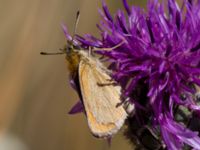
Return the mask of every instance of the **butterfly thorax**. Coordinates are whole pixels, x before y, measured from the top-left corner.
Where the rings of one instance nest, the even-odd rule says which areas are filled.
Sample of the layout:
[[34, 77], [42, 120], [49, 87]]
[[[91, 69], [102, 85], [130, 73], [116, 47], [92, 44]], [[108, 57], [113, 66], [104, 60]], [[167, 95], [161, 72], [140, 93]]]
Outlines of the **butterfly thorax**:
[[69, 70], [72, 75], [76, 73], [77, 71], [80, 60], [80, 55], [76, 50], [75, 52], [72, 48], [72, 50], [68, 51], [66, 55], [66, 58], [67, 66]]

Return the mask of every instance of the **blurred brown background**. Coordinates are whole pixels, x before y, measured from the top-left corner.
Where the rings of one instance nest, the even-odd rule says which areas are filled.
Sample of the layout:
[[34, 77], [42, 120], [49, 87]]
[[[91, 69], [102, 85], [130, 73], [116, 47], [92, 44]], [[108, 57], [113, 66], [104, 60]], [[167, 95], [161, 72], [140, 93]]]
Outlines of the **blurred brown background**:
[[[97, 8], [101, 8], [101, 2], [98, 0], [0, 0], [0, 91], [0, 150], [85, 150], [90, 149], [101, 150], [105, 150], [109, 149], [107, 142], [103, 140], [94, 138], [90, 133], [85, 118], [83, 114], [72, 116], [66, 114], [78, 99], [76, 92], [69, 86], [68, 77], [68, 72], [65, 63], [64, 56], [41, 56], [39, 51], [46, 51], [51, 52], [56, 51], [65, 44], [65, 38], [59, 23], [64, 22], [72, 33], [76, 12], [80, 9], [81, 15], [78, 30], [78, 34], [90, 33], [99, 35], [95, 26], [99, 19]], [[118, 133], [113, 139], [110, 150], [131, 150], [132, 148], [127, 141], [122, 135], [122, 133]], [[106, 0], [113, 14], [118, 8], [122, 8], [122, 4], [120, 0]], [[129, 0], [130, 4], [142, 5], [146, 0]]]

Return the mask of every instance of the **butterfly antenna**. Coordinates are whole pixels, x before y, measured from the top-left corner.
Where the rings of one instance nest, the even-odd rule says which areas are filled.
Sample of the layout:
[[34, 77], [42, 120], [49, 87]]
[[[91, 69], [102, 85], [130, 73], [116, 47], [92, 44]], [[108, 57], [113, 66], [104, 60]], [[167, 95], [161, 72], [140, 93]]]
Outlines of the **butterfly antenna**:
[[[80, 16], [80, 11], [77, 11], [76, 15], [76, 19], [74, 28], [73, 35], [71, 41], [69, 41], [69, 43], [72, 47], [73, 49], [73, 43], [75, 36], [78, 24]], [[49, 53], [45, 52], [40, 52], [41, 55], [60, 55], [65, 53], [64, 50], [65, 49], [58, 49], [62, 52]]]
[[78, 23], [79, 23], [80, 15], [80, 11], [77, 11], [76, 16], [76, 21], [75, 22], [73, 34], [71, 42], [73, 43], [77, 29]]
[[65, 53], [63, 52], [58, 52], [52, 53], [44, 52], [40, 52], [41, 55], [61, 55]]

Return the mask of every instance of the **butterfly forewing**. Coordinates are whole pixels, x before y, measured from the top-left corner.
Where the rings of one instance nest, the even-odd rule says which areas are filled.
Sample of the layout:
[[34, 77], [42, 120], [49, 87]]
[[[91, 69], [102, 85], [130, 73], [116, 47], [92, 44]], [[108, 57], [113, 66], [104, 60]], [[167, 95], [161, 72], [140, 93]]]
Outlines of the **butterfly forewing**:
[[[122, 126], [127, 115], [123, 107], [121, 106], [117, 107], [117, 104], [121, 103], [120, 102], [121, 90], [120, 86], [118, 86], [111, 84], [107, 84], [110, 82], [111, 78], [105, 70], [107, 69], [105, 68], [101, 68], [103, 67], [97, 59], [93, 59], [92, 57], [87, 57], [87, 59], [81, 59], [80, 63], [79, 64], [79, 79], [83, 101], [86, 112], [89, 127], [90, 127], [91, 131], [95, 136], [102, 137], [106, 137], [110, 136], [119, 130], [121, 126]], [[100, 86], [100, 84], [102, 85], [104, 86]]]

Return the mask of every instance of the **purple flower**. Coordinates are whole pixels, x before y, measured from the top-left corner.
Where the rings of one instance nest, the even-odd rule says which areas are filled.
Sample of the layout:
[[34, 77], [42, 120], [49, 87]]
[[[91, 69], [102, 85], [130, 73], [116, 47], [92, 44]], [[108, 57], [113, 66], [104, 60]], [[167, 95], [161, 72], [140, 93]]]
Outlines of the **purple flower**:
[[[174, 0], [164, 0], [160, 2], [157, 0], [149, 0], [146, 11], [141, 8], [134, 6], [130, 7], [126, 0], [122, 0], [126, 11], [118, 10], [114, 17], [111, 15], [106, 5], [103, 0], [103, 11], [99, 11], [102, 18], [101, 22], [97, 26], [102, 34], [100, 39], [88, 34], [83, 37], [76, 35], [75, 40], [80, 42], [82, 47], [87, 48], [90, 46], [103, 49], [96, 51], [101, 55], [105, 56], [110, 63], [110, 68], [113, 73], [113, 78], [120, 83], [123, 89], [123, 96], [129, 98], [130, 102], [135, 104], [136, 108], [135, 116], [128, 119], [138, 124], [139, 127], [146, 127], [156, 134], [162, 146], [172, 150], [181, 149], [186, 146], [196, 149], [200, 149], [200, 144], [199, 131], [195, 131], [188, 123], [194, 115], [200, 116], [200, 107], [194, 97], [196, 91], [195, 86], [200, 86], [200, 9], [200, 0], [182, 0], [181, 6]], [[123, 44], [110, 50], [102, 50], [106, 48], [112, 48], [120, 43]], [[141, 144], [140, 134], [134, 133], [137, 138]]]

